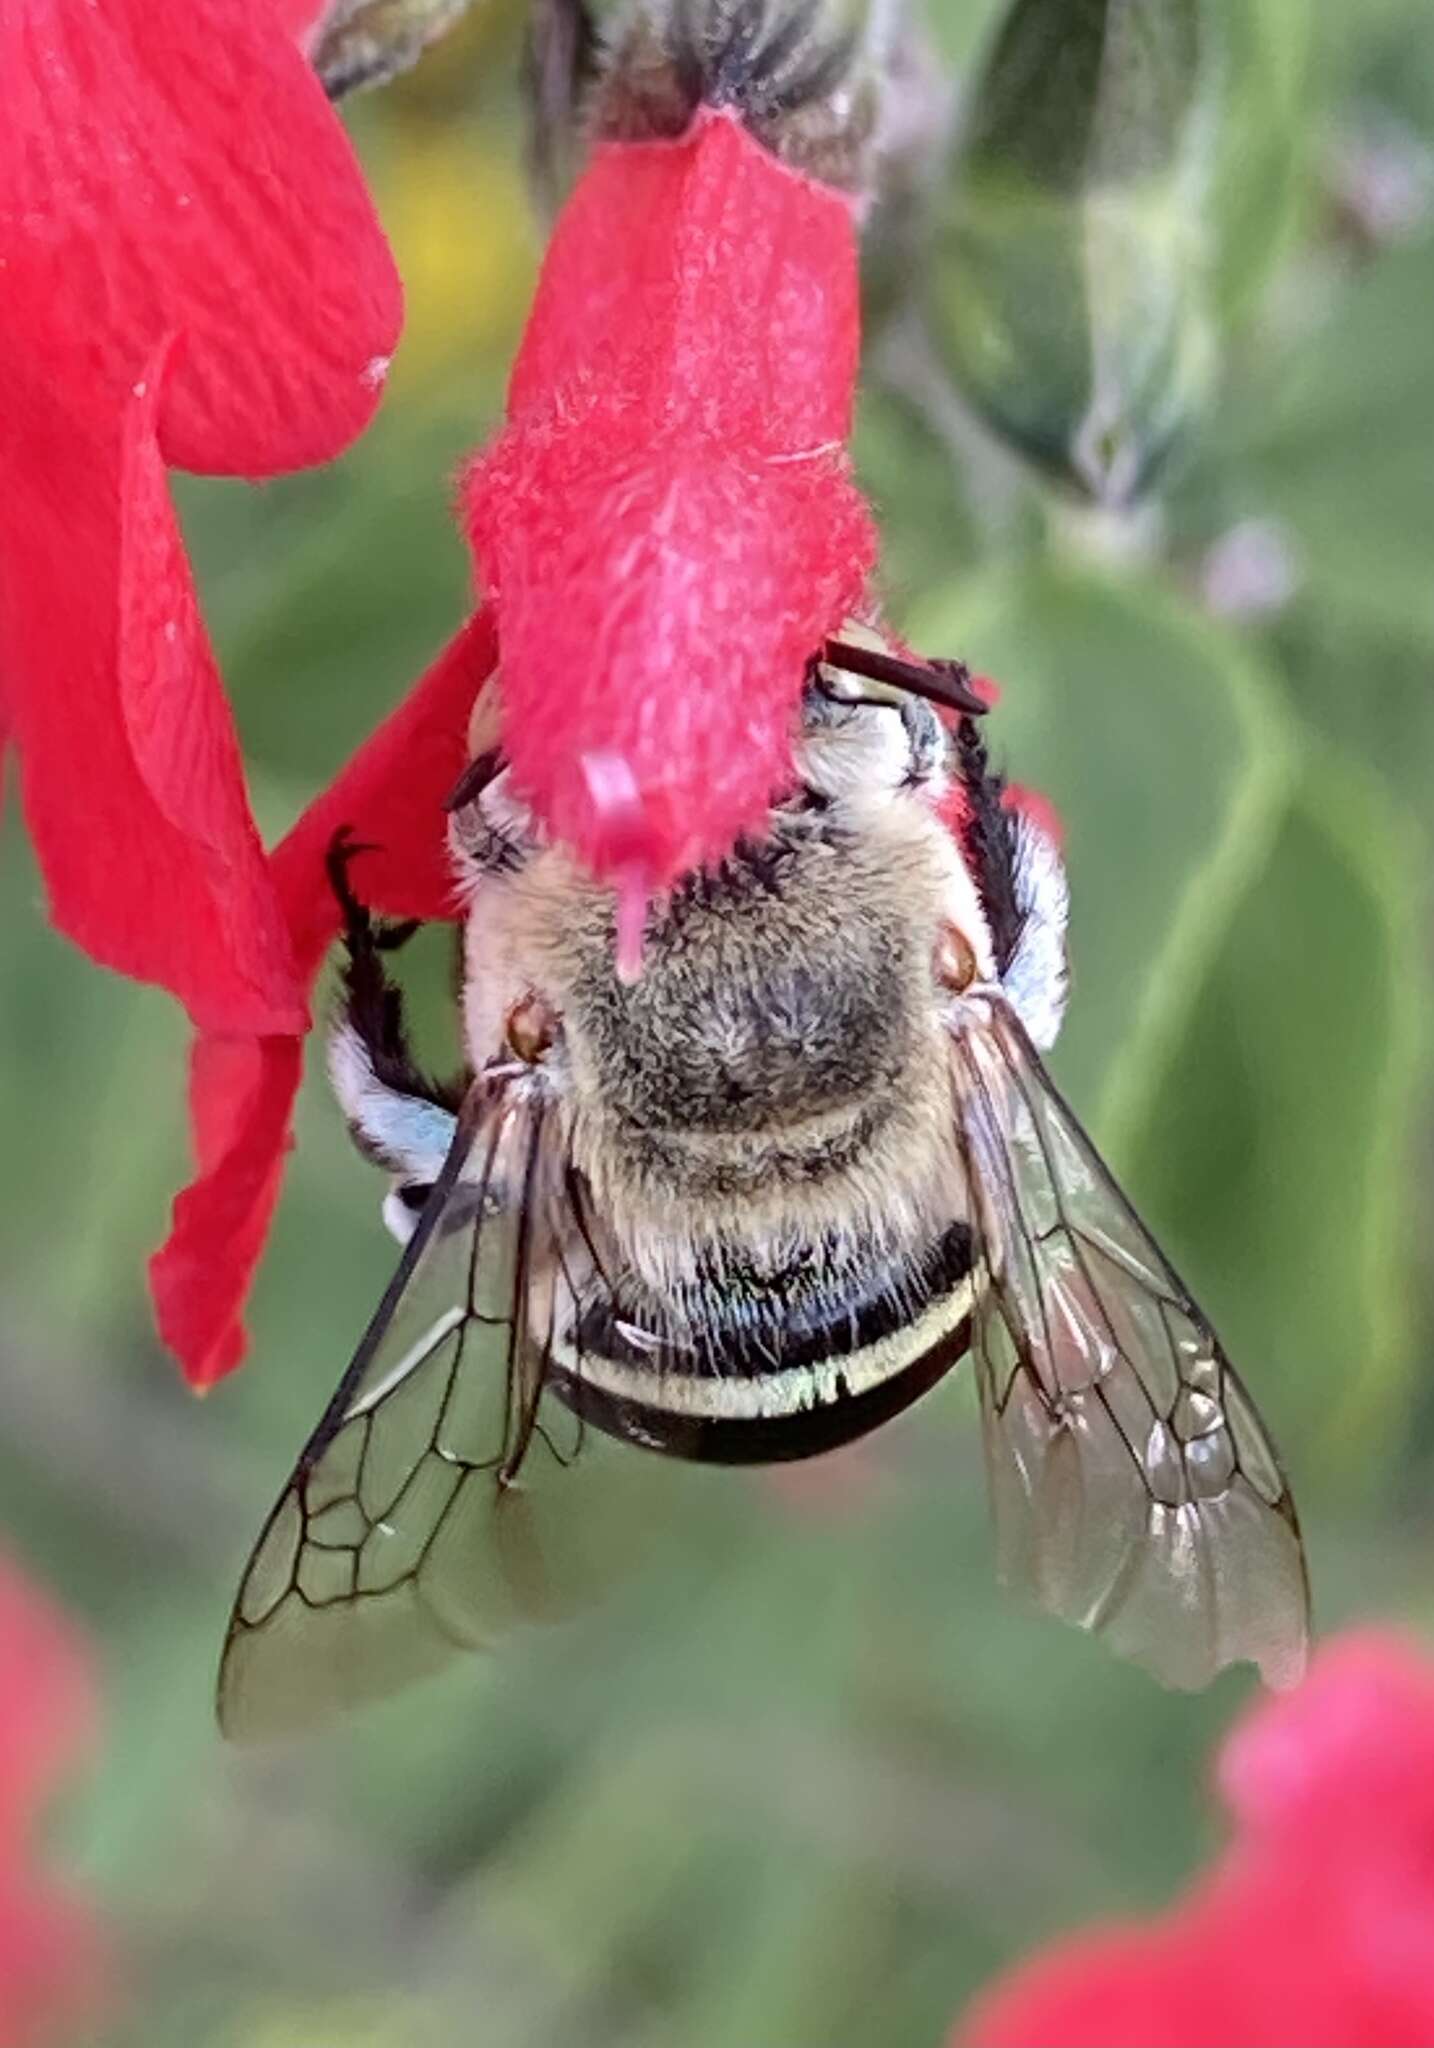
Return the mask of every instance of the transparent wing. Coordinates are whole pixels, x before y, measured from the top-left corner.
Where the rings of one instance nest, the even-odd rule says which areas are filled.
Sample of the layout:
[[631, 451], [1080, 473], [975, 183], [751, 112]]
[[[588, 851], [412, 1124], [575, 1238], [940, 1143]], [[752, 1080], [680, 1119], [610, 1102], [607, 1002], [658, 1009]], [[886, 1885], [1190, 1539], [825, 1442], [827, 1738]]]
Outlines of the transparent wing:
[[1261, 1420], [1209, 1324], [1114, 1182], [1076, 1118], [1050, 1082], [1019, 1020], [1000, 998], [981, 991], [961, 1003], [951, 1040], [958, 1115], [988, 1283], [976, 1313], [973, 1343], [1001, 1573], [1063, 1619], [1098, 1632], [1169, 1685], [1199, 1688], [1226, 1664], [1252, 1659], [1272, 1686], [1292, 1685], [1302, 1673], [1307, 1650], [1308, 1589], [1298, 1525], [1288, 1486]]
[[544, 1438], [519, 1486], [509, 1482], [540, 1429], [538, 1414], [554, 1321], [565, 1305], [552, 1192], [560, 1184], [552, 1114], [529, 1086], [489, 1076], [474, 1084], [444, 1167], [387, 1291], [329, 1407], [304, 1450], [243, 1574], [221, 1662], [217, 1708], [224, 1733], [244, 1739], [298, 1730], [343, 1707], [390, 1693], [548, 1606], [543, 1535], [536, 1524], [532, 1464], [559, 1462]]

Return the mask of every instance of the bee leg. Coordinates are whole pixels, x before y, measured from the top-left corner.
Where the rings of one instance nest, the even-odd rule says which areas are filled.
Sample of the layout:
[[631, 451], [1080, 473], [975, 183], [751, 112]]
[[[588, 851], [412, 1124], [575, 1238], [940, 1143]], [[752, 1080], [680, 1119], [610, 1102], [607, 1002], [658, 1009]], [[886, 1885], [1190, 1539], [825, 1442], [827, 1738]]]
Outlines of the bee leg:
[[466, 1077], [444, 1084], [426, 1074], [414, 1058], [408, 1041], [402, 990], [386, 971], [383, 955], [406, 942], [418, 927], [417, 921], [386, 923], [376, 920], [354, 892], [348, 873], [351, 861], [366, 849], [345, 830], [336, 834], [328, 853], [329, 880], [343, 913], [346, 956], [341, 972], [341, 995], [328, 1046], [329, 1076], [358, 1149], [411, 1186], [428, 1185], [436, 1178], [452, 1138], [456, 1114], [466, 1086]]

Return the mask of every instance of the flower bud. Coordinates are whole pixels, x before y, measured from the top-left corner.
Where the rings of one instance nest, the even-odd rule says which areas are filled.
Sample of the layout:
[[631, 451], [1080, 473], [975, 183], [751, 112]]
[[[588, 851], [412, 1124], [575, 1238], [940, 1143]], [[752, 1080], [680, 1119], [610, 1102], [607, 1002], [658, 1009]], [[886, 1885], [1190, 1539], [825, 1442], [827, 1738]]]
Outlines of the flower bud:
[[[940, 212], [928, 310], [938, 351], [956, 382], [987, 423], [1042, 466], [1102, 501], [1123, 503], [1142, 491], [1209, 399], [1218, 359], [1217, 331], [1228, 272], [1253, 261], [1246, 216], [1266, 204], [1281, 164], [1259, 124], [1278, 115], [1280, 95], [1252, 92], [1271, 47], [1270, 7], [1265, 0], [1013, 0], [970, 92], [968, 113]], [[1250, 165], [1267, 190], [1239, 186]]]

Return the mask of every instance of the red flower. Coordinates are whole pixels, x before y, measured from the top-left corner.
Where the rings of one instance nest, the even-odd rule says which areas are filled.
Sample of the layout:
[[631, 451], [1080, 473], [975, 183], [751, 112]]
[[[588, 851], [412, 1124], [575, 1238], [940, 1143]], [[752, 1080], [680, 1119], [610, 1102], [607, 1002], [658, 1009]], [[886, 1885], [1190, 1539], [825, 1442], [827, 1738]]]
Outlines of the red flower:
[[0, 150], [0, 712], [21, 753], [24, 799], [57, 924], [105, 964], [171, 988], [207, 1030], [293, 1033], [304, 1026], [303, 992], [248, 808], [238, 752], [165, 483], [165, 465], [256, 477], [330, 458], [363, 428], [374, 407], [401, 316], [396, 277], [354, 159], [318, 84], [283, 33], [272, 0], [189, 0], [173, 8], [139, 0], [16, 0], [0, 12], [0, 75], [6, 83]]
[[90, 1743], [94, 1720], [94, 1685], [85, 1649], [65, 1622], [6, 1559], [0, 1558], [0, 1883], [0, 2048], [36, 2048], [85, 2018], [94, 2005], [103, 1975], [100, 1938], [89, 1911], [32, 1870], [30, 1841], [51, 1790]]
[[953, 2048], [1176, 2048], [1423, 2048], [1434, 2040], [1434, 1661], [1406, 1642], [1372, 1633], [1350, 1637], [1324, 1651], [1297, 1692], [1260, 1704], [1226, 1745], [1220, 1767], [1220, 1786], [1236, 1820], [1236, 1840], [1213, 1872], [1162, 1918], [1076, 1938], [1018, 1971], [981, 2000], [955, 2037]]
[[860, 339], [853, 201], [781, 165], [732, 115], [706, 110], [681, 140], [600, 146], [557, 228], [512, 381], [507, 431], [469, 473], [464, 504], [502, 642], [506, 744], [517, 784], [553, 833], [638, 897], [715, 856], [761, 819], [790, 769], [790, 733], [808, 659], [861, 602], [874, 557], [873, 528], [846, 458]]
[[[780, 165], [729, 116], [705, 113], [680, 141], [602, 145], [559, 223], [512, 383], [509, 427], [468, 476], [464, 499], [491, 602], [275, 852], [270, 869], [298, 977], [307, 986], [339, 924], [322, 865], [328, 838], [340, 823], [383, 849], [360, 873], [365, 897], [390, 915], [450, 916], [442, 801], [463, 766], [468, 710], [501, 645], [505, 746], [523, 788], [551, 829], [624, 889], [630, 921], [650, 890], [727, 846], [761, 817], [789, 770], [789, 738], [809, 656], [860, 602], [875, 549], [868, 513], [851, 481], [845, 450], [858, 357], [858, 302], [852, 202]], [[195, 1384], [210, 1384], [243, 1356], [242, 1305], [277, 1196], [300, 1065], [302, 1023], [284, 1019], [237, 1034], [231, 1021], [199, 1039], [191, 1079], [200, 1179], [177, 1200], [172, 1236], [151, 1267], [160, 1329]]]
[[[364, 745], [335, 781], [306, 811], [269, 859], [269, 874], [306, 992], [341, 921], [323, 866], [331, 836], [345, 824], [376, 851], [364, 857], [358, 874], [366, 900], [388, 915], [437, 919], [454, 915], [443, 806], [467, 758], [467, 729], [473, 702], [498, 658], [491, 620], [481, 613], [464, 628], [394, 714]], [[288, 1034], [201, 1034], [194, 1049], [190, 1090], [200, 1177], [176, 1200], [171, 1238], [151, 1263], [151, 1282], [161, 1334], [180, 1359], [192, 1384], [207, 1387], [243, 1356], [242, 1308], [278, 1194], [303, 1051], [302, 1027]]]

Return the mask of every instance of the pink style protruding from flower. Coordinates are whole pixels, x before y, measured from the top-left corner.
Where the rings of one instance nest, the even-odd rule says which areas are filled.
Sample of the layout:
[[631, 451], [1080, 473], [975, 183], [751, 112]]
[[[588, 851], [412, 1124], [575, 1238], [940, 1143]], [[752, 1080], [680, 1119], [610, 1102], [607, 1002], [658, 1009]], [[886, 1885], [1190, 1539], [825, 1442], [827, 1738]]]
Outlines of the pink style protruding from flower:
[[1163, 1917], [1077, 1936], [1025, 1964], [981, 1998], [952, 2039], [952, 2048], [1328, 2048], [1426, 2048], [1434, 2038], [1434, 1658], [1399, 1636], [1370, 1631], [1336, 1641], [1319, 1655], [1301, 1688], [1259, 1704], [1229, 1739], [1219, 1763], [1219, 1784], [1235, 1823], [1235, 1841], [1212, 1871]]
[[[334, 832], [345, 825], [372, 851], [357, 857], [354, 878], [365, 900], [386, 915], [434, 920], [455, 915], [453, 880], [447, 858], [445, 801], [466, 762], [468, 724], [474, 701], [497, 661], [492, 620], [479, 613], [462, 629], [391, 717], [369, 738], [326, 791], [311, 804], [269, 859], [268, 871], [302, 987], [306, 994], [341, 923], [324, 862]], [[205, 1388], [232, 1369], [244, 1355], [243, 1307], [278, 1197], [302, 1066], [303, 1023], [290, 1033], [204, 1033], [195, 1042], [189, 1087], [199, 1176], [175, 1201], [171, 1237], [150, 1264], [151, 1285], [161, 1336], [179, 1358], [190, 1383]]]
[[87, 1649], [71, 1626], [7, 1558], [0, 1556], [0, 2048], [53, 2048], [96, 2014], [109, 1974], [101, 1934], [92, 1912], [35, 1869], [33, 1838], [51, 1794], [92, 1745], [97, 1717], [95, 1684]]
[[552, 833], [619, 889], [629, 972], [645, 897], [758, 825], [791, 771], [791, 732], [810, 655], [860, 605], [875, 555], [873, 527], [846, 456], [860, 343], [853, 202], [781, 165], [729, 114], [705, 110], [681, 140], [599, 145], [555, 231], [510, 388], [507, 429], [468, 472], [463, 500], [482, 585], [496, 612], [502, 647], [506, 747], [518, 789]]
[[373, 413], [402, 314], [397, 276], [342, 127], [284, 28], [305, 29], [316, 9], [264, 0], [107, 1], [15, 0], [0, 13], [0, 646], [4, 731], [20, 748], [24, 799], [57, 925], [106, 965], [171, 988], [205, 1030], [292, 1034], [304, 1024], [303, 994], [249, 809], [235, 737], [165, 482], [166, 466], [259, 478], [335, 456]]

